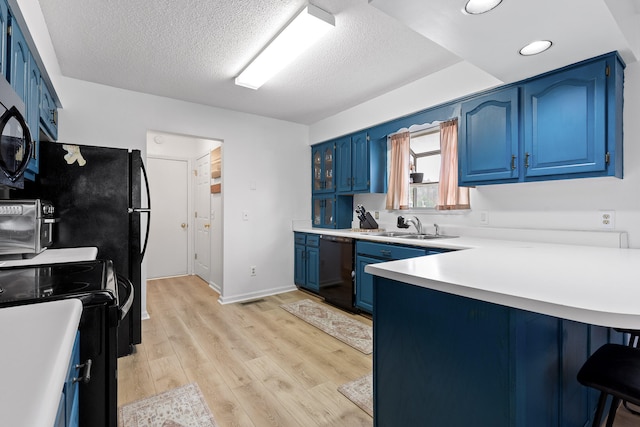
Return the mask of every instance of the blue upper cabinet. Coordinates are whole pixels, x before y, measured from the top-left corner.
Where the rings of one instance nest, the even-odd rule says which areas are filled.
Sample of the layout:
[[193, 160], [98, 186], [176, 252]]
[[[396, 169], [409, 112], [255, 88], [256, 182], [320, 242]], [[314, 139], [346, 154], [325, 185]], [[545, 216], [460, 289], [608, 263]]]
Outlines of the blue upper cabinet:
[[7, 74], [7, 58], [8, 48], [7, 39], [9, 20], [9, 11], [7, 3], [5, 0], [0, 0], [0, 29], [1, 33], [0, 40], [0, 71], [2, 75], [6, 80]]
[[43, 130], [51, 139], [56, 140], [58, 131], [57, 124], [57, 107], [49, 89], [44, 79], [41, 79], [40, 88], [40, 125]]
[[341, 194], [370, 193], [384, 193], [386, 189], [386, 139], [371, 141], [366, 132], [361, 132], [335, 140], [337, 165], [336, 172], [336, 193]]
[[607, 63], [605, 59], [599, 61], [547, 76], [530, 82], [524, 85], [524, 137], [525, 177], [595, 172], [602, 172], [606, 170], [607, 137]]
[[611, 53], [526, 80], [467, 100], [462, 102], [459, 138], [459, 182], [464, 186], [529, 181], [610, 176], [623, 177], [622, 151], [623, 65], [617, 53]]
[[322, 144], [316, 145], [312, 147], [312, 193], [315, 194], [332, 193], [335, 191], [334, 168], [335, 149], [336, 149], [334, 142], [328, 142]]
[[336, 192], [350, 192], [352, 189], [352, 180], [353, 180], [351, 172], [352, 168], [352, 160], [351, 137], [345, 137], [335, 140], [337, 165], [336, 170], [336, 179], [337, 177], [336, 188]]
[[462, 103], [459, 138], [459, 185], [474, 185], [480, 182], [487, 182], [499, 180], [517, 180], [519, 175], [518, 151], [519, 147], [519, 100], [517, 87], [512, 87], [471, 99]]
[[18, 96], [27, 103], [28, 89], [28, 79], [30, 56], [30, 52], [22, 32], [16, 23], [12, 21], [10, 35], [10, 68], [9, 81], [12, 87]]

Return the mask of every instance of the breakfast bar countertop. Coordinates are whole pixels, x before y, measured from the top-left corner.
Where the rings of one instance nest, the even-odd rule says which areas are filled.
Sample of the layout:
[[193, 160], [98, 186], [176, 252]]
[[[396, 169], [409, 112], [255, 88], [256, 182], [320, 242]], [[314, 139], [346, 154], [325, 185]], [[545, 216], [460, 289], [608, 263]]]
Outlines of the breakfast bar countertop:
[[2, 348], [0, 355], [0, 425], [16, 427], [50, 427], [54, 425], [82, 311], [82, 303], [75, 298], [56, 301], [4, 308], [0, 309], [0, 341]]
[[418, 286], [474, 299], [594, 325], [635, 329], [640, 329], [640, 283], [638, 279], [638, 267], [640, 263], [640, 250], [563, 245], [512, 245], [501, 247], [496, 245], [404, 260], [369, 265], [364, 268], [367, 273]]

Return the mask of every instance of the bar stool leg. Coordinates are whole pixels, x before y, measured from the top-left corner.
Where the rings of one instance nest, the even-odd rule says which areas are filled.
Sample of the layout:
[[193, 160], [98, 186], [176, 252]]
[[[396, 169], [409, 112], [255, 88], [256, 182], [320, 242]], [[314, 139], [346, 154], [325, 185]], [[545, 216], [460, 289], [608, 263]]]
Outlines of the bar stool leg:
[[613, 424], [619, 404], [621, 399], [614, 397], [612, 401], [608, 416], [607, 421], [606, 427], [613, 427]]
[[607, 393], [603, 392], [601, 392], [599, 398], [597, 407], [592, 424], [592, 427], [599, 427], [601, 426], [600, 422], [604, 411], [604, 407], [606, 403], [607, 397]]

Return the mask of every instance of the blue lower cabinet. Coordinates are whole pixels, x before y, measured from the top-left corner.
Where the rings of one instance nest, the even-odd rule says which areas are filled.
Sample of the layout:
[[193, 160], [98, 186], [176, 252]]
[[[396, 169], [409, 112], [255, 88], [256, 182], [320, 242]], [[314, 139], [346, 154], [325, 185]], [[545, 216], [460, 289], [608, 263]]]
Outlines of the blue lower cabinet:
[[365, 272], [364, 269], [367, 265], [381, 262], [381, 260], [364, 256], [358, 255], [356, 257], [356, 291], [355, 306], [360, 309], [371, 314], [373, 313], [373, 276]]
[[364, 311], [371, 314], [373, 313], [373, 276], [363, 270], [365, 267], [370, 264], [436, 254], [449, 251], [448, 249], [432, 248], [412, 247], [400, 245], [370, 242], [358, 240], [356, 244], [355, 273], [356, 271], [355, 292], [355, 306]]
[[607, 329], [453, 295], [374, 276], [374, 350], [373, 354], [374, 386], [374, 425], [378, 427], [394, 425], [412, 426], [437, 425], [452, 427], [484, 426], [501, 427], [537, 426], [554, 427], [583, 427], [590, 424], [597, 402], [588, 389], [577, 382], [576, 374], [588, 356], [603, 343], [611, 341], [619, 342], [621, 338]]
[[82, 373], [79, 372], [80, 356], [79, 333], [77, 333], [70, 361], [66, 379], [62, 392], [60, 403], [54, 427], [79, 427], [79, 390], [78, 379]]
[[294, 283], [299, 286], [316, 293], [319, 291], [319, 235], [303, 233], [295, 233], [294, 238], [295, 242], [294, 275]]

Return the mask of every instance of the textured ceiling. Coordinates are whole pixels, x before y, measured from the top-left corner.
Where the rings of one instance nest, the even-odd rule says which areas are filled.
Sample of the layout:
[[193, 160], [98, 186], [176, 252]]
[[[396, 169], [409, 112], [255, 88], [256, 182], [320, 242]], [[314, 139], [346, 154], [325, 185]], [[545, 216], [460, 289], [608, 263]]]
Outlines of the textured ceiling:
[[[486, 15], [469, 16], [459, 13], [465, 0], [372, 0], [312, 0], [313, 4], [335, 15], [336, 27], [329, 34], [257, 91], [233, 85], [233, 79], [279, 30], [306, 4], [304, 0], [39, 0], [63, 75], [96, 83], [306, 124], [311, 124], [463, 60], [468, 61], [504, 81], [511, 81], [613, 50], [623, 51], [626, 62], [634, 61], [633, 48], [640, 45], [638, 0], [504, 0], [502, 5]], [[553, 50], [534, 58], [521, 58], [516, 53], [521, 45], [536, 37], [554, 37]], [[531, 9], [532, 4], [543, 8]]]

